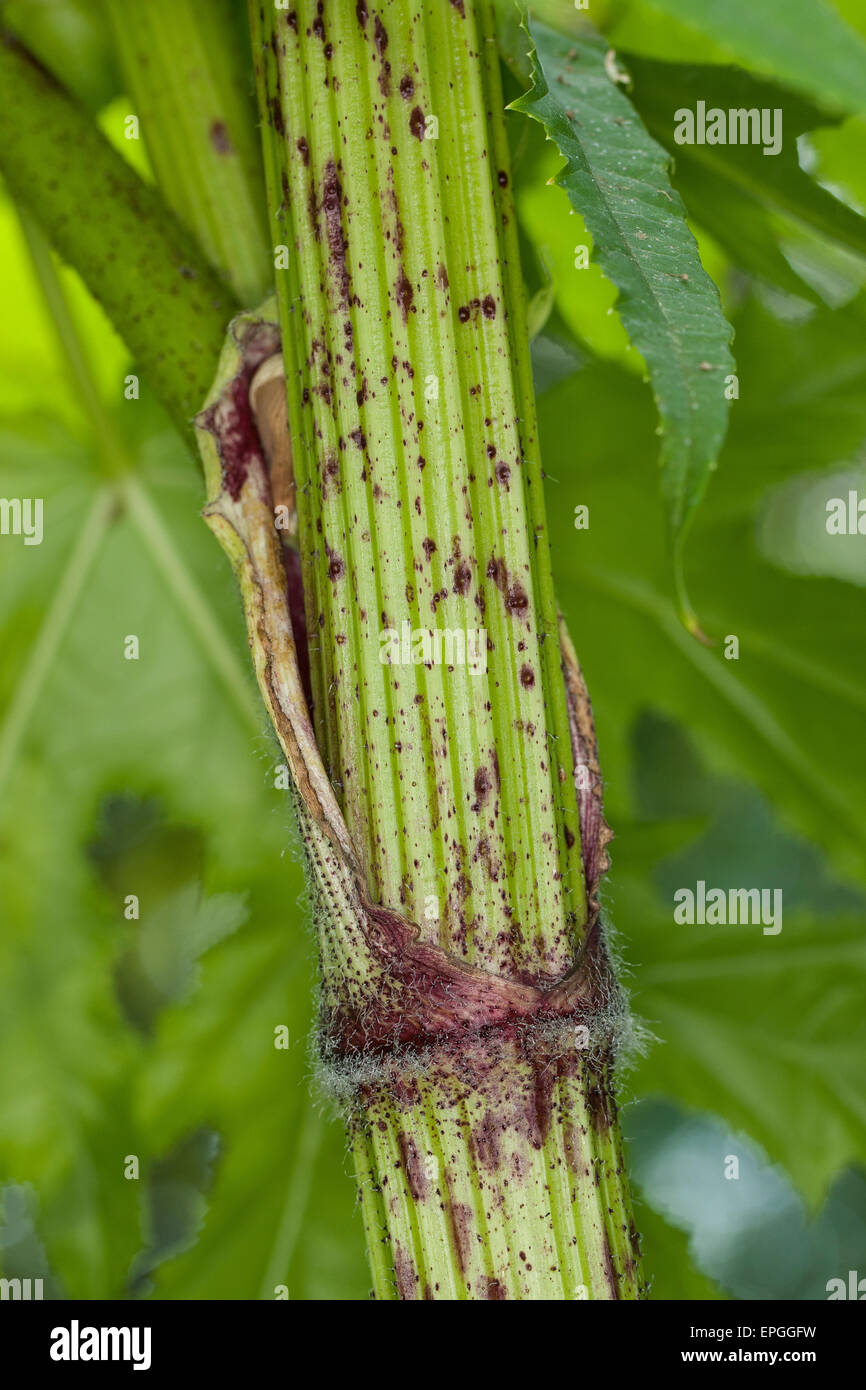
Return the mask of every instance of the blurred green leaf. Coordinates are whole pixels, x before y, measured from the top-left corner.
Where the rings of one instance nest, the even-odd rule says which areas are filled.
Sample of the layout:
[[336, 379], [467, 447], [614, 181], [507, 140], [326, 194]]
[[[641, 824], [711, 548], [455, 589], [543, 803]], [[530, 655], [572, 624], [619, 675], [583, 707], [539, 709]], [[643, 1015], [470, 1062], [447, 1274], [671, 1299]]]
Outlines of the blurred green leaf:
[[3, 0], [0, 17], [4, 23], [39, 59], [62, 82], [92, 111], [97, 111], [121, 90], [121, 78], [102, 13], [100, 0], [28, 0]]
[[[624, 852], [618, 859], [614, 898], [617, 920], [629, 923], [631, 957], [640, 962], [640, 982], [634, 1004], [661, 1040], [637, 1067], [632, 1084], [643, 1094], [664, 1094], [694, 1108], [712, 1108], [732, 1127], [745, 1130], [786, 1170], [811, 1202], [819, 1201], [837, 1172], [866, 1153], [866, 1109], [862, 1062], [866, 1033], [861, 1002], [866, 978], [866, 956], [861, 913], [834, 920], [816, 913], [786, 914], [779, 937], [764, 937], [760, 926], [719, 927], [674, 925], [672, 901], [667, 911], [629, 876]], [[708, 880], [708, 887], [756, 886], [740, 877], [734, 885]]]
[[131, 1289], [139, 1295], [152, 1289], [149, 1276], [161, 1264], [193, 1246], [199, 1237], [207, 1212], [207, 1200], [212, 1186], [215, 1166], [218, 1161], [220, 1142], [217, 1132], [202, 1128], [183, 1139], [173, 1151], [153, 1163], [148, 1174], [145, 1223], [146, 1247], [137, 1257], [130, 1275]]
[[810, 137], [810, 144], [819, 155], [818, 174], [821, 179], [842, 190], [847, 197], [861, 209], [866, 208], [866, 117], [850, 117], [839, 126], [825, 127], [814, 132]]
[[[220, 1136], [219, 1217], [205, 1224], [209, 1236], [230, 1234], [231, 1258], [223, 1262], [199, 1246], [184, 1277], [220, 1285], [226, 1297], [257, 1297], [287, 1195], [287, 1169], [308, 1099], [306, 1038], [311, 1014], [312, 961], [296, 900], [304, 885], [300, 867], [282, 858], [288, 835], [285, 793], [274, 789], [274, 755], [263, 717], [228, 692], [171, 578], [187, 572], [207, 595], [226, 631], [244, 684], [246, 641], [232, 578], [198, 517], [199, 481], [172, 435], [152, 436], [141, 451], [139, 484], [168, 531], [171, 558], [155, 560], [145, 520], [118, 505], [100, 513], [83, 569], [69, 587], [69, 563], [86, 519], [105, 490], [87, 451], [67, 441], [59, 455], [57, 427], [34, 424], [23, 438], [6, 429], [0, 491], [18, 492], [25, 449], [28, 491], [44, 499], [44, 544], [27, 548], [14, 536], [0, 551], [3, 579], [1, 700], [28, 689], [7, 755], [0, 843], [0, 898], [5, 906], [0, 971], [9, 1000], [0, 1049], [0, 1106], [6, 1122], [0, 1148], [0, 1181], [32, 1184], [40, 1205], [39, 1228], [51, 1266], [67, 1293], [82, 1297], [119, 1296], [143, 1242], [141, 1181], [203, 1125]], [[350, 1224], [354, 1193], [341, 1159], [344, 1136], [328, 1127], [316, 1205], [320, 1225], [341, 1209]], [[205, 946], [219, 969], [210, 1009], [200, 1007], [205, 991], [167, 1009], [165, 1001], [189, 981], [189, 965]], [[165, 838], [158, 817], [114, 818], [112, 840], [102, 814], [106, 796], [160, 803], [177, 829]], [[344, 1242], [330, 1273], [362, 1292], [366, 1290], [360, 1222], [354, 1244]], [[206, 1043], [179, 1053], [160, 1044], [169, 1017]], [[157, 1029], [151, 1043], [125, 1021], [130, 985], [138, 987], [139, 1014]], [[153, 1118], [147, 1099], [169, 1067], [171, 1083], [164, 1114]], [[298, 1236], [292, 1296], [303, 1296], [309, 1254]], [[203, 900], [194, 882], [170, 876], [181, 846], [193, 873], [207, 881]], [[273, 1025], [289, 1019], [294, 1044], [288, 1053], [274, 1051]], [[141, 976], [156, 951], [156, 999], [141, 1000]], [[61, 611], [42, 660], [32, 665], [47, 617]], [[233, 936], [210, 944], [238, 925], [238, 894], [247, 898], [250, 921]], [[140, 920], [124, 922], [124, 898], [139, 895]], [[125, 1157], [140, 1158], [141, 1183], [124, 1178]], [[139, 661], [124, 660], [126, 635], [140, 638]], [[127, 969], [132, 939], [139, 970]]]
[[716, 0], [649, 0], [650, 7], [709, 37], [736, 61], [779, 79], [838, 110], [861, 111], [866, 103], [864, 72], [866, 68], [866, 42], [841, 18], [836, 8], [822, 0], [762, 0], [758, 5], [749, 0], [730, 0], [723, 6]]
[[696, 1269], [689, 1248], [688, 1237], [652, 1208], [636, 1188], [634, 1200], [635, 1218], [641, 1234], [641, 1247], [646, 1268], [650, 1273], [650, 1298], [655, 1301], [686, 1300], [717, 1301], [725, 1297], [713, 1282]]
[[[813, 1204], [819, 1201], [839, 1169], [863, 1156], [866, 1103], [861, 1062], [866, 1034], [859, 1006], [866, 968], [866, 944], [856, 926], [866, 909], [866, 896], [831, 877], [814, 847], [781, 829], [767, 805], [744, 784], [712, 776], [702, 768], [682, 730], [644, 713], [633, 730], [637, 823], [622, 823], [616, 844], [610, 903], [615, 922], [629, 922], [629, 958], [641, 963], [634, 982], [636, 1007], [660, 1039], [639, 1061], [628, 1082], [642, 1094], [675, 1096], [686, 1105], [715, 1111], [733, 1128], [744, 1129], [785, 1166]], [[728, 1218], [717, 1217], [715, 1237], [708, 1210], [715, 1204], [722, 1212], [730, 1192], [720, 1165], [702, 1178], [696, 1172], [678, 1206], [683, 1227], [699, 1229], [695, 1214], [706, 1211], [705, 1233], [716, 1252], [700, 1266], [743, 1296], [801, 1297], [786, 1285], [805, 1279], [806, 1245], [795, 1259], [765, 1257], [763, 1293], [745, 1287], [743, 1270], [733, 1280], [721, 1277], [719, 1259], [749, 1232], [744, 1228], [737, 1237], [739, 1196]], [[673, 911], [679, 889], [694, 888], [700, 879], [710, 888], [768, 888], [779, 892], [778, 933], [766, 936], [759, 923], [717, 927], [677, 922]], [[644, 848], [646, 835], [665, 830], [669, 814], [703, 803], [713, 814], [700, 838], [663, 854], [648, 873]], [[752, 1193], [740, 1225], [753, 1226], [762, 1205], [771, 1219], [784, 1194], [765, 1191], [765, 1202]], [[677, 1204], [646, 1193], [648, 1199], [669, 1218]], [[664, 1120], [655, 1128], [675, 1148], [675, 1124]], [[749, 1144], [727, 1149], [751, 1164]], [[808, 1151], [801, 1145], [803, 1116], [811, 1136]], [[792, 1192], [783, 1201], [797, 1208]], [[661, 772], [672, 777], [666, 791]], [[789, 1227], [803, 1221], [795, 1212]]]
[[[810, 1218], [801, 1199], [783, 1173], [769, 1165], [761, 1152], [742, 1135], [732, 1133], [711, 1116], [686, 1113], [667, 1102], [648, 1101], [627, 1110], [627, 1125], [632, 1172], [646, 1202], [687, 1235], [695, 1264], [732, 1295], [740, 1299], [826, 1300], [828, 1280], [842, 1277], [847, 1286], [848, 1270], [862, 1268], [866, 1251], [866, 1177], [852, 1170], [841, 1175], [816, 1218]], [[673, 1297], [686, 1297], [690, 1275], [686, 1264]], [[658, 1230], [658, 1224], [648, 1222], [651, 1238]], [[663, 1290], [654, 1286], [654, 1297], [664, 1296]]]
[[[728, 441], [712, 492], [714, 515], [744, 524], [768, 486], [803, 472], [850, 462], [866, 440], [866, 295], [862, 295], [836, 312], [824, 309], [803, 319], [782, 321], [755, 298], [745, 303], [737, 320], [738, 365], [741, 395], [734, 407]], [[844, 663], [857, 662], [857, 650], [837, 650]], [[845, 603], [845, 590], [840, 591], [840, 601]]]
[[[866, 686], [862, 594], [856, 586], [829, 579], [794, 577], [765, 561], [756, 545], [755, 526], [760, 501], [769, 484], [802, 471], [805, 462], [827, 464], [845, 459], [866, 437], [862, 309], [859, 302], [837, 311], [821, 311], [792, 329], [752, 304], [736, 320], [741, 364], [741, 396], [717, 479], [696, 522], [690, 583], [718, 647], [709, 651], [690, 640], [680, 627], [668, 595], [667, 564], [654, 479], [651, 400], [639, 382], [612, 367], [591, 366], [541, 397], [540, 416], [546, 470], [553, 480], [550, 513], [558, 588], [564, 610], [575, 615], [573, 634], [596, 706], [609, 808], [615, 814], [630, 807], [627, 731], [646, 704], [689, 726], [711, 766], [759, 786], [788, 824], [826, 850], [839, 874], [866, 882], [866, 749], [861, 736]], [[577, 533], [570, 520], [576, 504], [589, 506], [590, 528]], [[725, 659], [723, 639], [731, 634], [739, 639], [739, 659]]]
[[0, 1271], [5, 1278], [42, 1280], [42, 1298], [55, 1299], [62, 1297], [62, 1289], [53, 1275], [38, 1233], [39, 1205], [36, 1193], [31, 1186], [8, 1183], [0, 1187]]
[[141, 1137], [131, 1114], [131, 1090], [141, 1051], [139, 1042], [121, 1023], [110, 976], [114, 949], [110, 920], [98, 911], [67, 822], [71, 808], [61, 802], [66, 780], [47, 762], [28, 759], [19, 767], [0, 833], [0, 899], [4, 906], [0, 953], [4, 1022], [0, 1044], [0, 1184], [30, 1184], [39, 1199], [38, 1231], [50, 1266], [68, 1295], [86, 1298], [117, 1297], [141, 1239], [136, 1184], [124, 1180], [124, 1156], [141, 1152]]
[[[664, 63], [624, 53], [623, 59], [634, 82], [631, 98], [650, 132], [675, 158], [676, 184], [690, 213], [724, 246], [735, 263], [809, 299], [816, 297], [787, 263], [779, 247], [777, 228], [767, 210], [794, 219], [866, 257], [866, 220], [810, 177], [799, 165], [797, 137], [839, 119], [791, 92], [735, 68]], [[765, 156], [762, 145], [742, 144], [708, 145], [675, 143], [675, 113], [681, 109], [696, 110], [698, 101], [704, 101], [707, 108], [780, 111], [782, 144], [778, 155]]]

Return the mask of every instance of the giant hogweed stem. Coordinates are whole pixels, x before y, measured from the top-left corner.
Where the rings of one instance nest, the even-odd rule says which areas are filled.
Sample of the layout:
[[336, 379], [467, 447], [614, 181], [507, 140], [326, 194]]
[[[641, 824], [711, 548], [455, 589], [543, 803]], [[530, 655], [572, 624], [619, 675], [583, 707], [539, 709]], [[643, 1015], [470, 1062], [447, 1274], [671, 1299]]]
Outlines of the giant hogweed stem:
[[[316, 899], [322, 971], [322, 1042], [328, 1072], [347, 1112], [378, 1298], [640, 1298], [643, 1290], [609, 1078], [623, 1011], [597, 922], [596, 884], [607, 863], [589, 701], [554, 605], [496, 53], [488, 8], [471, 3], [299, 4], [287, 11], [252, 0], [251, 13], [278, 274], [279, 324], [271, 307], [235, 321], [214, 388], [198, 421], [211, 501], [206, 514], [239, 574], [258, 679], [288, 761]], [[436, 660], [431, 646], [400, 666], [379, 659], [405, 620], [414, 632], [485, 630], [485, 670]], [[275, 420], [258, 430], [254, 413], [282, 342], [294, 481], [269, 473]]]

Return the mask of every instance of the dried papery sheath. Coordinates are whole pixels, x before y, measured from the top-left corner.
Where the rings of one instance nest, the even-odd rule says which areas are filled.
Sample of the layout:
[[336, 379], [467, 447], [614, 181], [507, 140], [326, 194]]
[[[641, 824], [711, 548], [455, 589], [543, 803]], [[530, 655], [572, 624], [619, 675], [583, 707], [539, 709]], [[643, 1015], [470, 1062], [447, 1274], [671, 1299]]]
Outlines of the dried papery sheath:
[[[205, 515], [238, 572], [257, 677], [289, 768], [313, 892], [321, 965], [320, 1036], [324, 1078], [348, 1119], [377, 1298], [638, 1298], [643, 1292], [609, 1073], [628, 1017], [599, 930], [596, 888], [607, 859], [590, 706], [553, 597], [523, 300], [495, 44], [486, 6], [385, 4], [250, 5], [277, 271], [277, 305], [235, 319], [214, 388], [197, 421], [210, 498]], [[274, 389], [284, 375], [286, 414]]]

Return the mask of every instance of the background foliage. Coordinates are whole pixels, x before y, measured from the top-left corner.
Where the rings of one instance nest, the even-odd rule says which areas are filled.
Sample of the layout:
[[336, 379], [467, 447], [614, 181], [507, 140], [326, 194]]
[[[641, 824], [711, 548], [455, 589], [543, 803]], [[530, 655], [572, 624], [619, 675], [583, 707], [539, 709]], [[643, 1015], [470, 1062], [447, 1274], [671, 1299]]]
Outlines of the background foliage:
[[[625, 1120], [654, 1297], [824, 1297], [826, 1280], [866, 1268], [865, 915], [866, 898], [865, 539], [826, 535], [826, 500], [866, 487], [865, 3], [798, 0], [796, 24], [788, 0], [720, 7], [696, 0], [593, 0], [592, 20], [607, 42], [573, 40], [587, 65], [614, 48], [624, 81], [614, 93], [677, 158], [671, 177], [732, 327], [739, 389], [715, 473], [692, 524], [683, 562], [692, 602], [713, 647], [695, 642], [677, 618], [651, 362], [628, 344], [606, 244], [585, 271], [574, 269], [574, 247], [605, 231], [552, 180], [564, 162], [540, 124], [515, 111], [509, 117], [527, 282], [533, 297], [534, 350], [558, 590], [593, 696], [615, 848], [604, 908], [621, 944], [636, 1008], [658, 1039], [624, 1078]], [[184, 447], [149, 395], [123, 400], [127, 353], [71, 270], [56, 270], [111, 425], [107, 454], [71, 378], [18, 215], [7, 198], [0, 205], [0, 496], [45, 498], [44, 544], [0, 539], [0, 1256], [4, 1275], [45, 1276], [51, 1293], [78, 1297], [271, 1298], [279, 1283], [296, 1299], [365, 1297], [368, 1277], [342, 1130], [311, 1095], [314, 958], [286, 793], [275, 785], [277, 754], [249, 675], [241, 614], [231, 574], [200, 519], [201, 481]], [[122, 138], [130, 110], [98, 4], [9, 0], [3, 18], [74, 88], [124, 155], [148, 173], [143, 144]], [[696, 102], [782, 107], [786, 142], [777, 160], [748, 147], [673, 147], [673, 110]], [[784, 930], [770, 938], [754, 927], [675, 927], [673, 892], [702, 878], [711, 885], [783, 888]], [[541, 18], [569, 32], [571, 6], [539, 5]], [[503, 20], [504, 51], [517, 74], [529, 45], [515, 48]], [[725, 1156], [740, 1157], [740, 1180], [724, 1180]], [[126, 895], [139, 895], [140, 920], [124, 920]], [[140, 659], [123, 659], [126, 635], [139, 636]], [[739, 636], [739, 660], [724, 659], [726, 635]], [[573, 527], [577, 505], [589, 506], [589, 529]], [[139, 1181], [123, 1176], [130, 1154], [140, 1159]], [[512, 99], [528, 84], [510, 76]], [[132, 457], [132, 475], [110, 464]]]

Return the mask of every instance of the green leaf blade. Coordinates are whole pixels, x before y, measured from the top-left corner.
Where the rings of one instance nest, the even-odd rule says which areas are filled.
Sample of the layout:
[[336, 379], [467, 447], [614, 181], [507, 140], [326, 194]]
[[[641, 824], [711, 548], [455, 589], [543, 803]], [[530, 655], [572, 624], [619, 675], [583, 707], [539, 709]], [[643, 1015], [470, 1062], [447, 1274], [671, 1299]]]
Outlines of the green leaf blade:
[[678, 553], [689, 521], [702, 496], [726, 432], [728, 409], [724, 381], [735, 370], [730, 350], [732, 331], [722, 313], [718, 292], [704, 270], [679, 197], [669, 184], [669, 157], [646, 132], [632, 107], [608, 75], [605, 41], [588, 31], [578, 46], [536, 22], [528, 29], [534, 44], [533, 88], [513, 106], [541, 123], [568, 162], [556, 180], [584, 218], [594, 240], [599, 264], [621, 292], [617, 307], [634, 346], [646, 361], [660, 418], [662, 492]]

